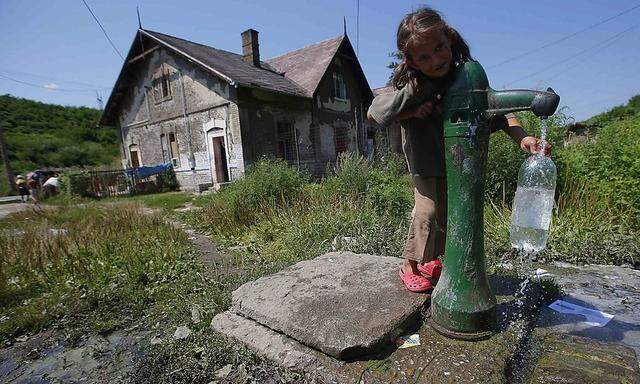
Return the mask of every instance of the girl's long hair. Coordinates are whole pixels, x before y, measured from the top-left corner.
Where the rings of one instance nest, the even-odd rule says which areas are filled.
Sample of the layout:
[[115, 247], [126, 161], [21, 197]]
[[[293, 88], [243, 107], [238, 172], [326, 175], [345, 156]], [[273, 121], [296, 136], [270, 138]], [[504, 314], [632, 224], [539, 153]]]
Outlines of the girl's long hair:
[[456, 30], [447, 24], [442, 18], [437, 11], [427, 7], [423, 7], [405, 16], [398, 27], [397, 36], [397, 49], [403, 55], [404, 59], [396, 68], [392, 79], [392, 83], [398, 90], [409, 84], [421, 92], [420, 79], [425, 76], [418, 70], [413, 69], [406, 63], [409, 58], [410, 60], [409, 47], [418, 42], [426, 35], [440, 28], [451, 40], [452, 58], [454, 62], [462, 63], [473, 59], [470, 53], [470, 49], [467, 43]]

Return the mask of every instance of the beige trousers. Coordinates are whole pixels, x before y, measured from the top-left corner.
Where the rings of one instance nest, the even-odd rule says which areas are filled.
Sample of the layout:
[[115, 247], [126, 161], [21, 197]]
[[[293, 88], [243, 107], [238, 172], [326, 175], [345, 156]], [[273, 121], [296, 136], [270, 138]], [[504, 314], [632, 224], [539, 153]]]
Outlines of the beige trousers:
[[413, 176], [415, 204], [412, 213], [412, 218], [403, 253], [403, 257], [409, 260], [413, 260], [419, 263], [426, 263], [444, 254], [447, 216], [447, 190], [445, 178]]

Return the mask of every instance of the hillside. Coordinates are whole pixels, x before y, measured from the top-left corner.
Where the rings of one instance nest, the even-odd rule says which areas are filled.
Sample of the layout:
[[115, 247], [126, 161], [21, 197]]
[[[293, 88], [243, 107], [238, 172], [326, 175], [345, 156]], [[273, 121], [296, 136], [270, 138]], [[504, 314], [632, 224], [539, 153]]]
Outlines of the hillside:
[[[0, 95], [0, 122], [3, 126], [12, 167], [16, 174], [44, 167], [78, 167], [111, 164], [119, 157], [117, 134], [115, 128], [97, 128], [96, 124], [100, 115], [100, 110], [84, 107], [70, 107], [38, 102], [6, 95]], [[0, 192], [5, 181], [3, 176]]]

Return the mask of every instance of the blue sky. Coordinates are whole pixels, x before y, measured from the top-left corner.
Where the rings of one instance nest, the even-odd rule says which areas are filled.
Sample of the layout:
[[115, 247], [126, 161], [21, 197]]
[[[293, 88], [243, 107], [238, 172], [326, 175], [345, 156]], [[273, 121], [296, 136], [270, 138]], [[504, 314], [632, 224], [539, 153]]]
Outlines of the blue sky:
[[[493, 88], [545, 88], [551, 85], [561, 97], [561, 105], [567, 106], [569, 114], [579, 120], [621, 104], [640, 91], [640, 8], [564, 41], [503, 65], [493, 67], [508, 58], [527, 52], [587, 27], [639, 4], [637, 0], [584, 0], [492, 1], [448, 0], [421, 2], [405, 0], [360, 0], [358, 56], [372, 88], [383, 86], [390, 73], [386, 66], [389, 61], [388, 55], [395, 47], [395, 31], [403, 15], [422, 4], [431, 5], [469, 41], [474, 56], [484, 65]], [[97, 106], [95, 90], [99, 89], [105, 102], [123, 61], [109, 44], [81, 0], [40, 1], [0, 0], [0, 93], [59, 104]], [[207, 1], [108, 1], [86, 0], [121, 53], [125, 56], [137, 29], [136, 5], [140, 5], [143, 27], [237, 53], [241, 51], [240, 33], [249, 27], [260, 31], [260, 50], [262, 58], [270, 58], [315, 42], [340, 35], [343, 29], [343, 16], [347, 17], [347, 32], [354, 46], [357, 42], [357, 0]], [[15, 82], [5, 77], [32, 84], [28, 85]]]

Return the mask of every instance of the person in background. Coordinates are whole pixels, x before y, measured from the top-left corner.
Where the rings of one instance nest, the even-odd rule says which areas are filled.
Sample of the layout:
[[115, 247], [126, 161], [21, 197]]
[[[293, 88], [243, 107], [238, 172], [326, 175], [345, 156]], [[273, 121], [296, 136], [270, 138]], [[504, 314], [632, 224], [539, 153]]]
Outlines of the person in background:
[[22, 202], [25, 203], [28, 201], [29, 195], [29, 189], [26, 181], [22, 175], [18, 175], [16, 179], [16, 186]]
[[29, 177], [27, 181], [28, 189], [29, 187], [30, 198], [33, 202], [37, 204], [39, 203], [38, 199], [39, 193], [39, 183], [37, 179], [37, 175], [33, 173], [32, 177]]
[[59, 189], [59, 180], [58, 176], [55, 172], [53, 176], [48, 178], [44, 183], [42, 187], [43, 192], [43, 196], [46, 198], [54, 195], [58, 193]]

